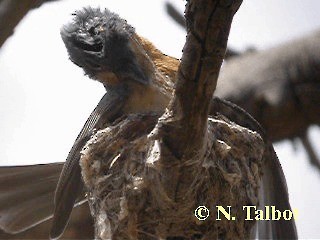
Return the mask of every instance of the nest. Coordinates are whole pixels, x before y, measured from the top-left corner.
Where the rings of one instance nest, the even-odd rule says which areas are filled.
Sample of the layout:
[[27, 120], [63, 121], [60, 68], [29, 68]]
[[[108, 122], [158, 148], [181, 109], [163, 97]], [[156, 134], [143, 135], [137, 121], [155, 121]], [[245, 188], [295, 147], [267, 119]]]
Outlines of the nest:
[[[80, 162], [84, 181], [88, 191], [88, 197], [92, 215], [95, 222], [95, 236], [99, 239], [237, 239], [248, 238], [254, 221], [246, 221], [243, 206], [252, 205], [258, 205], [258, 189], [261, 176], [261, 167], [264, 144], [259, 134], [236, 124], [221, 116], [208, 119], [207, 134], [203, 152], [192, 159], [177, 159], [167, 146], [161, 140], [160, 133], [155, 135], [150, 134], [156, 125], [159, 116], [137, 114], [128, 116], [109, 127], [97, 132], [86, 145], [82, 153]], [[210, 217], [204, 221], [198, 220], [194, 214], [196, 208], [201, 205], [206, 206], [210, 211]], [[231, 221], [221, 215], [221, 220], [216, 220], [217, 214], [217, 206], [221, 206], [228, 210], [227, 206], [231, 206], [231, 214], [237, 218]]]

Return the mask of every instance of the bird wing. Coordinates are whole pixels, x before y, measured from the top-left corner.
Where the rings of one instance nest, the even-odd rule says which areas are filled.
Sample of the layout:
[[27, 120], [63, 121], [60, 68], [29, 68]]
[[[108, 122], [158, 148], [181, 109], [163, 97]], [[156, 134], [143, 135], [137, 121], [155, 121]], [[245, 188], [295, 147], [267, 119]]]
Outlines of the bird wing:
[[77, 198], [83, 189], [83, 183], [81, 179], [81, 171], [79, 163], [80, 157], [80, 152], [95, 130], [96, 129], [100, 129], [106, 125], [106, 124], [111, 122], [119, 116], [125, 100], [126, 94], [115, 91], [108, 91], [103, 97], [90, 115], [78, 136], [72, 148], [69, 153], [60, 175], [54, 198], [54, 213], [52, 226], [50, 234], [50, 238], [58, 238], [63, 233], [68, 221], [73, 207]]
[[24, 166], [2, 167], [0, 169], [0, 228], [6, 232], [13, 234], [21, 232], [30, 228], [52, 217], [53, 209], [53, 200], [54, 193], [63, 164], [64, 163], [53, 163], [49, 164]]
[[[259, 192], [260, 209], [264, 209], [264, 206], [274, 206], [279, 210], [283, 212], [285, 210], [291, 210], [286, 181], [281, 165], [272, 145], [272, 144], [268, 139], [264, 131], [258, 122], [247, 112], [238, 106], [228, 101], [217, 98], [213, 98], [211, 104], [210, 114], [214, 114], [218, 113], [224, 115], [230, 120], [242, 126], [259, 133], [263, 139], [266, 147], [263, 156], [263, 172], [262, 183]], [[297, 239], [297, 233], [294, 218], [288, 221], [282, 219], [278, 221], [258, 221], [257, 225], [254, 229], [258, 231], [257, 234], [260, 239]]]

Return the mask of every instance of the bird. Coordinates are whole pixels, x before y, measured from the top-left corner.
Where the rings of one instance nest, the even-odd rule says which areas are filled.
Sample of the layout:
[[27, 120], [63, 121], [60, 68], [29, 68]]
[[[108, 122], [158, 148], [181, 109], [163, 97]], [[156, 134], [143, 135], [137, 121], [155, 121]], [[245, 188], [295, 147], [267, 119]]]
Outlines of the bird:
[[[10, 194], [0, 202], [0, 226], [5, 232], [16, 233], [25, 230], [51, 217], [53, 221], [50, 235], [52, 239], [58, 238], [63, 232], [67, 224], [71, 211], [75, 204], [81, 204], [84, 198], [81, 171], [79, 164], [80, 152], [84, 145], [97, 130], [104, 128], [120, 117], [128, 114], [154, 112], [161, 114], [169, 102], [174, 87], [173, 78], [177, 69], [177, 59], [171, 59], [156, 49], [150, 42], [136, 34], [134, 28], [116, 14], [106, 9], [86, 7], [74, 13], [72, 21], [62, 27], [60, 33], [69, 55], [70, 61], [82, 68], [86, 76], [102, 83], [106, 92], [96, 107], [90, 115], [76, 139], [70, 151], [64, 164], [58, 163], [19, 167], [7, 167], [0, 169], [3, 173], [3, 185], [4, 191], [10, 190]], [[18, 189], [22, 179], [28, 194], [23, 195], [31, 198], [24, 199], [26, 203], [22, 204], [21, 194]], [[31, 209], [30, 204], [37, 208], [40, 215], [30, 211], [25, 211], [26, 216], [22, 219], [17, 217], [27, 206]], [[9, 187], [10, 182], [4, 183], [6, 174], [12, 176], [12, 184], [17, 188]], [[46, 192], [41, 194], [34, 189], [41, 189], [47, 185]], [[16, 199], [19, 199], [19, 206], [14, 204]], [[37, 175], [41, 173], [49, 172], [43, 176]], [[54, 194], [54, 204], [50, 202]], [[54, 184], [57, 186], [53, 195]]]
[[90, 78], [101, 82], [107, 91], [89, 118], [76, 140], [68, 156], [60, 175], [55, 194], [53, 222], [50, 236], [55, 239], [61, 235], [68, 220], [77, 197], [83, 188], [79, 166], [80, 152], [95, 130], [102, 129], [119, 117], [133, 113], [140, 113], [155, 112], [161, 114], [168, 104], [172, 94], [173, 86], [172, 81], [168, 81], [169, 76], [164, 74], [157, 68], [144, 47], [134, 28], [116, 14], [106, 9], [102, 11], [97, 8], [88, 7], [75, 13], [72, 22], [63, 26], [61, 30], [61, 37], [66, 47], [71, 61], [83, 69], [85, 74]]
[[[72, 21], [62, 27], [60, 33], [69, 55], [70, 60], [76, 65], [82, 68], [84, 72], [89, 78], [101, 82], [106, 90], [106, 92], [83, 126], [68, 155], [65, 163], [56, 163], [18, 167], [0, 167], [0, 228], [9, 233], [17, 233], [30, 228], [52, 217], [53, 221], [50, 236], [53, 239], [59, 238], [65, 229], [73, 207], [86, 202], [84, 186], [81, 177], [81, 171], [79, 163], [80, 153], [85, 144], [96, 131], [104, 128], [120, 118], [133, 113], [144, 113], [155, 112], [159, 114], [163, 113], [171, 98], [174, 91], [174, 86], [180, 61], [161, 52], [151, 42], [137, 34], [134, 28], [116, 14], [106, 9], [86, 7], [74, 13]], [[239, 124], [243, 125], [264, 135], [263, 131], [250, 115], [231, 103], [214, 97], [211, 106], [211, 114], [222, 114]], [[280, 195], [285, 207], [290, 208], [283, 172], [277, 159], [271, 156], [277, 168], [275, 172], [281, 189]], [[294, 223], [289, 226], [290, 231], [295, 231]], [[267, 157], [273, 154], [271, 150], [266, 152]], [[24, 191], [20, 187], [24, 185]], [[266, 179], [267, 184], [270, 179]], [[19, 217], [23, 214], [23, 218]]]

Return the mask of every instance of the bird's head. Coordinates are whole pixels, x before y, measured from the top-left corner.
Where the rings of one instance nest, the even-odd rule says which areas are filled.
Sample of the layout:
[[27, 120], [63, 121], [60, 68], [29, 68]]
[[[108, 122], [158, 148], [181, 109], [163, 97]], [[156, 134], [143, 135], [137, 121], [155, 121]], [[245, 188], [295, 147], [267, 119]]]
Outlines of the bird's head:
[[72, 21], [61, 28], [61, 35], [69, 54], [71, 61], [82, 68], [87, 75], [92, 78], [101, 82], [106, 86], [116, 85], [120, 82], [129, 81], [133, 81], [145, 84], [149, 84], [150, 72], [152, 67], [145, 58], [146, 53], [138, 45], [135, 36], [135, 32], [134, 28], [116, 14], [111, 12], [107, 9], [103, 10], [88, 7], [74, 13], [74, 17]]

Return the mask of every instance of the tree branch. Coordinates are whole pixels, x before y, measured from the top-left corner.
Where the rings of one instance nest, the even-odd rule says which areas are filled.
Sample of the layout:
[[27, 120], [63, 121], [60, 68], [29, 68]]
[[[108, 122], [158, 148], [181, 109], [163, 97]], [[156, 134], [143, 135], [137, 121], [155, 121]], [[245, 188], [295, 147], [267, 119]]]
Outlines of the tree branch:
[[184, 155], [192, 156], [203, 144], [206, 128], [206, 124], [209, 110], [209, 104], [215, 89], [220, 69], [226, 48], [228, 36], [233, 16], [239, 7], [242, 1], [227, 1], [230, 4], [224, 5], [226, 1], [191, 1], [187, 5], [186, 9], [187, 29], [187, 39], [183, 50], [183, 54], [180, 66], [178, 72], [178, 80], [176, 86], [175, 94], [172, 101], [169, 106], [168, 110], [159, 122], [157, 130], [164, 133], [163, 140], [175, 155], [176, 157], [180, 158]]

